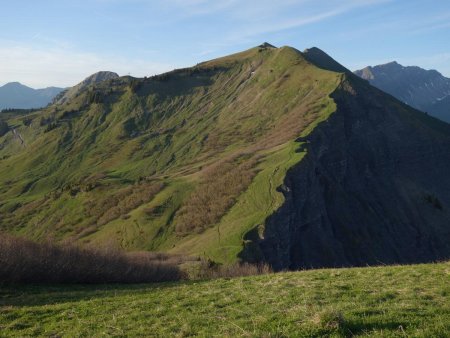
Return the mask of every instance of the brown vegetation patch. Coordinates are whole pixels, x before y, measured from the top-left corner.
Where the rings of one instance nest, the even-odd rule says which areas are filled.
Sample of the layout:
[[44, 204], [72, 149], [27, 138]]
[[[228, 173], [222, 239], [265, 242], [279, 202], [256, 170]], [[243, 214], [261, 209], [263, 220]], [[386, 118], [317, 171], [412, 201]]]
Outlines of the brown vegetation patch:
[[227, 265], [223, 265], [217, 264], [208, 260], [202, 260], [197, 270], [191, 272], [190, 279], [208, 279], [225, 278], [229, 278], [249, 276], [266, 274], [273, 273], [272, 268], [267, 264], [252, 264], [239, 262], [234, 264]]
[[143, 204], [151, 201], [164, 187], [164, 183], [155, 183], [151, 184], [143, 184], [127, 187], [111, 195], [107, 195], [104, 199], [92, 200], [85, 204], [85, 212], [88, 217], [94, 217], [96, 226], [102, 226], [114, 220], [124, 216], [131, 211]]
[[209, 227], [217, 223], [221, 218], [234, 204], [239, 194], [245, 190], [250, 184], [256, 173], [255, 167], [259, 159], [241, 154], [227, 160], [222, 161], [205, 170], [202, 180], [177, 213], [175, 218], [176, 230], [178, 234], [186, 234], [194, 232], [200, 233]]
[[184, 275], [177, 265], [182, 261], [179, 256], [171, 256], [164, 254], [142, 252], [129, 254], [110, 249], [93, 249], [83, 248], [68, 244], [64, 245], [57, 245], [49, 243], [38, 244], [31, 241], [6, 235], [0, 234], [0, 283], [116, 283], [134, 283], [167, 281], [183, 279]]

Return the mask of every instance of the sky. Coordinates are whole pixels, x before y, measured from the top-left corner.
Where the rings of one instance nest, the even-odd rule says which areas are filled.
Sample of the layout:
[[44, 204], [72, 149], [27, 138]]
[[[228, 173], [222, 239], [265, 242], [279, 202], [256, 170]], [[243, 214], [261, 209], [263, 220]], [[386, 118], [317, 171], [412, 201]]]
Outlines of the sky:
[[200, 62], [254, 47], [266, 41], [276, 46], [288, 45], [301, 50], [314, 46], [319, 47], [345, 66], [352, 70], [395, 60], [404, 65], [415, 65], [428, 69], [435, 69], [450, 78], [450, 0], [444, 0], [76, 0], [0, 0], [0, 85], [14, 81], [36, 88], [51, 86], [65, 87], [74, 85], [94, 72], [105, 70], [138, 77], [149, 76], [176, 68], [192, 66]]

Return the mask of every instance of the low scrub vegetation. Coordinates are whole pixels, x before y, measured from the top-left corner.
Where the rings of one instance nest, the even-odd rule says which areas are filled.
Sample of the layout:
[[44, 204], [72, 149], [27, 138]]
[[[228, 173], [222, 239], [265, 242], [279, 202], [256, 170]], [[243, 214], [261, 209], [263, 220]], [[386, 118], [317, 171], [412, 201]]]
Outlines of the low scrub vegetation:
[[242, 155], [233, 159], [223, 161], [213, 166], [205, 171], [202, 181], [190, 196], [177, 214], [175, 221], [177, 234], [186, 234], [195, 232], [199, 233], [218, 222], [221, 218], [235, 202], [240, 193], [244, 191], [250, 184], [256, 173], [255, 167], [257, 163], [256, 157], [250, 158], [246, 155]]
[[152, 184], [144, 184], [132, 186], [123, 189], [114, 194], [108, 195], [105, 198], [97, 200], [93, 199], [85, 204], [85, 211], [88, 217], [93, 217], [97, 226], [101, 226], [108, 223], [113, 220], [125, 215], [132, 210], [144, 203], [151, 201], [156, 194], [164, 188], [164, 183], [154, 183]]
[[239, 262], [234, 264], [226, 265], [217, 264], [208, 260], [202, 260], [199, 265], [197, 269], [191, 273], [190, 278], [199, 280], [223, 278], [227, 278], [240, 277], [260, 275], [266, 274], [273, 273], [272, 269], [269, 265], [265, 264], [251, 264], [243, 262]]
[[113, 249], [97, 249], [81, 248], [74, 245], [57, 245], [49, 243], [38, 244], [31, 241], [0, 234], [0, 282], [7, 283], [136, 283], [170, 281], [182, 279], [184, 275], [179, 268], [180, 257], [161, 254], [142, 252], [130, 254], [123, 253]]
[[93, 248], [89, 247], [80, 247], [73, 244], [53, 244], [49, 241], [42, 243], [37, 243], [26, 239], [14, 237], [6, 234], [0, 234], [0, 283], [103, 283], [138, 283], [172, 281], [184, 279], [200, 280], [246, 276], [266, 274], [272, 272], [270, 265], [253, 265], [246, 263], [238, 263], [230, 265], [221, 265], [194, 257], [156, 252], [147, 252], [143, 251], [126, 253], [110, 247]]

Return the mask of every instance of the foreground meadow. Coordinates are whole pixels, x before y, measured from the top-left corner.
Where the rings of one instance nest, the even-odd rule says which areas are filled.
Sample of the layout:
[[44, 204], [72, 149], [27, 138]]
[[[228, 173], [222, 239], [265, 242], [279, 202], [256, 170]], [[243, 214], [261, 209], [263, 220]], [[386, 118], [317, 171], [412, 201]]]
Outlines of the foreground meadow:
[[321, 336], [446, 337], [450, 336], [450, 262], [436, 264], [317, 270], [282, 273], [240, 278], [174, 282], [155, 284], [125, 285], [23, 286], [19, 287], [1, 286], [0, 291], [0, 336], [50, 336], [54, 337], [97, 336], [163, 336], [234, 336], [299, 337]]

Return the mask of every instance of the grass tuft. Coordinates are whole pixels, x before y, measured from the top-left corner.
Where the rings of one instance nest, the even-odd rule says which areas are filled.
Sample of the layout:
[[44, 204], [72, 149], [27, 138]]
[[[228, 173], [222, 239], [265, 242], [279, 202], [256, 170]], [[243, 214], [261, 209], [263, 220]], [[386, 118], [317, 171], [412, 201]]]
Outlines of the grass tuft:
[[330, 309], [325, 309], [318, 313], [313, 316], [312, 321], [314, 324], [326, 329], [332, 329], [336, 330], [341, 329], [344, 327], [345, 322], [343, 314], [337, 309], [332, 308]]

